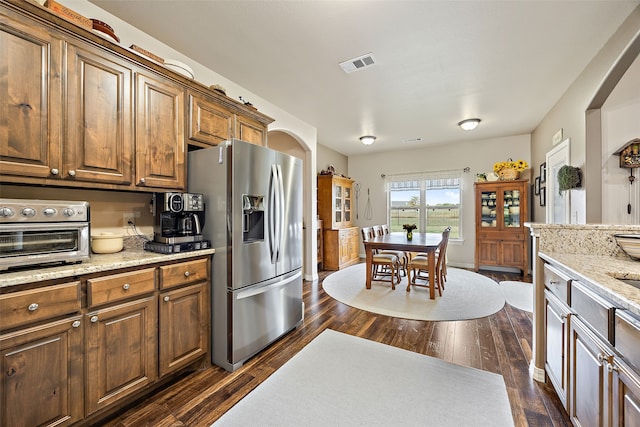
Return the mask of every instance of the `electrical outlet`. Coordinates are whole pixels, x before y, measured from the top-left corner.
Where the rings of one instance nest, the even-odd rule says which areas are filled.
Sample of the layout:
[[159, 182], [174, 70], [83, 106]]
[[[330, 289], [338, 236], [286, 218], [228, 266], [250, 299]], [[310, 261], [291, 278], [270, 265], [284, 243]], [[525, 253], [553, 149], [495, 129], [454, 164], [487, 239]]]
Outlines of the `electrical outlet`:
[[123, 228], [127, 229], [131, 226], [129, 226], [129, 222], [135, 224], [135, 217], [136, 217], [134, 213], [124, 213], [123, 216]]

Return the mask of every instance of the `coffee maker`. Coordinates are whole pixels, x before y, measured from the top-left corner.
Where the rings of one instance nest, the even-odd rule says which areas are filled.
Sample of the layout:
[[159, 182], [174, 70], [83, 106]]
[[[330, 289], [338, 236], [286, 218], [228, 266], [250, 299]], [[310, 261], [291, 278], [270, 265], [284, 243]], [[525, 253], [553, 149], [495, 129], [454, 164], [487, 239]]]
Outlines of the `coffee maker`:
[[193, 193], [171, 192], [167, 193], [154, 193], [152, 201], [152, 209], [154, 217], [154, 241], [145, 243], [145, 249], [156, 252], [171, 253], [208, 248], [210, 245], [208, 241], [203, 240], [202, 229], [204, 225], [205, 211], [203, 194]]

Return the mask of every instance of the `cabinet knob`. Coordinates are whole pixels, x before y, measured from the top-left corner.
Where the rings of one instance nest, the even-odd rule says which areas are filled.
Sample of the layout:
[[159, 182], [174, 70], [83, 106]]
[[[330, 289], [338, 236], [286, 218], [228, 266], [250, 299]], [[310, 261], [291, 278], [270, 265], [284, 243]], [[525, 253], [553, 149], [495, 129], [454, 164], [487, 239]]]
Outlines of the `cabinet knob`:
[[73, 322], [72, 325], [73, 328], [78, 328], [81, 324], [82, 323], [78, 320], [77, 320]]
[[36, 311], [39, 307], [39, 304], [35, 303], [33, 303], [28, 306], [28, 310], [32, 312]]
[[167, 302], [170, 301], [170, 297], [168, 296], [164, 296], [163, 300], [165, 301], [163, 302]]
[[549, 284], [554, 285], [558, 285], [559, 283], [559, 281], [557, 280], [551, 280], [550, 279]]
[[130, 284], [128, 283], [126, 283], [122, 286], [123, 290], [127, 291], [125, 290], [129, 290], [130, 286]]
[[98, 316], [96, 315], [92, 316], [91, 315], [90, 322], [92, 323], [96, 323], [98, 320]]
[[564, 320], [567, 319], [568, 315], [566, 314], [562, 314], [561, 313], [560, 318]]
[[184, 274], [185, 277], [189, 277], [190, 276], [190, 272], [189, 271], [185, 271]]
[[605, 356], [601, 353], [600, 352], [597, 356], [597, 360], [602, 363], [605, 359]]
[[69, 176], [74, 177], [76, 175], [76, 171], [74, 170], [70, 170], [68, 173]]
[[607, 366], [607, 370], [609, 373], [618, 372], [618, 367], [611, 363], [608, 363]]
[[52, 168], [54, 169], [50, 169], [52, 170], [50, 171], [52, 175], [57, 175], [59, 174], [59, 170], [56, 168]]
[[141, 178], [139, 182], [140, 184], [144, 185], [146, 183], [146, 179], [145, 178]]

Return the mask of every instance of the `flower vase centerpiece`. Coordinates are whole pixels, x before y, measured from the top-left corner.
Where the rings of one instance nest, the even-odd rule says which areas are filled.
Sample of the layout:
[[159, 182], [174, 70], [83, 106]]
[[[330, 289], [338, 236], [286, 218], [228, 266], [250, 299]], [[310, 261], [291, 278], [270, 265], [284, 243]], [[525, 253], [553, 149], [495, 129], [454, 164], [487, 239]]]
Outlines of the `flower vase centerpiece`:
[[503, 162], [498, 162], [494, 164], [493, 169], [494, 173], [498, 176], [500, 180], [514, 180], [518, 179], [521, 172], [528, 168], [528, 164], [526, 161], [522, 160], [513, 161], [510, 157], [507, 161]]
[[412, 240], [413, 230], [417, 229], [417, 228], [416, 224], [404, 224], [403, 227], [404, 230], [406, 230], [407, 238], [408, 240]]

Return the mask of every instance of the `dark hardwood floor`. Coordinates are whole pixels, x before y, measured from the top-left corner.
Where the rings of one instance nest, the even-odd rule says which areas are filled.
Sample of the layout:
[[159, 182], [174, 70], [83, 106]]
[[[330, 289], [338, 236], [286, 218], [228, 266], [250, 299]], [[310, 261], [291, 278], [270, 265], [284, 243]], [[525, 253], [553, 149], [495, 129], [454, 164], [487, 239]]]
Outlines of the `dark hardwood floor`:
[[[327, 328], [435, 357], [454, 363], [504, 375], [515, 426], [570, 426], [568, 418], [551, 386], [533, 381], [530, 369], [532, 329], [532, 314], [507, 305], [495, 315], [468, 321], [432, 322], [405, 320], [375, 314], [352, 308], [336, 301], [323, 291], [321, 282], [330, 272], [321, 271], [319, 282], [304, 282], [305, 319], [302, 325], [248, 361], [233, 374], [215, 366], [192, 373], [179, 379], [166, 388], [103, 424], [107, 426], [174, 426], [207, 427], [292, 357], [323, 330]], [[482, 272], [496, 281], [522, 279], [518, 274]], [[453, 411], [457, 402], [452, 402]]]

